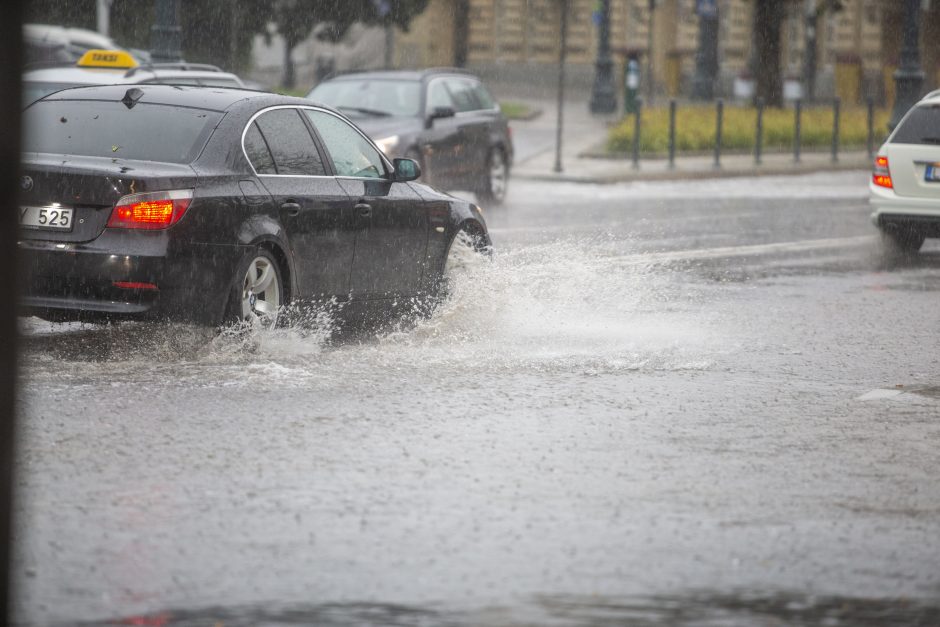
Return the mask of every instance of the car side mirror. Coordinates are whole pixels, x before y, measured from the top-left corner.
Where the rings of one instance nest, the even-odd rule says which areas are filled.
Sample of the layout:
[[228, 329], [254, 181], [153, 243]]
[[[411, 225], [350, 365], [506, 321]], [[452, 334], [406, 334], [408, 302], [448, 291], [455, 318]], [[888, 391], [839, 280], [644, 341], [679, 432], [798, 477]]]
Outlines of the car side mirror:
[[397, 158], [393, 160], [394, 170], [394, 180], [397, 182], [406, 182], [418, 179], [421, 175], [421, 168], [417, 162], [411, 159], [405, 158]]
[[453, 107], [447, 106], [437, 106], [429, 114], [427, 120], [427, 128], [432, 128], [434, 120], [453, 117], [456, 115], [456, 111]]

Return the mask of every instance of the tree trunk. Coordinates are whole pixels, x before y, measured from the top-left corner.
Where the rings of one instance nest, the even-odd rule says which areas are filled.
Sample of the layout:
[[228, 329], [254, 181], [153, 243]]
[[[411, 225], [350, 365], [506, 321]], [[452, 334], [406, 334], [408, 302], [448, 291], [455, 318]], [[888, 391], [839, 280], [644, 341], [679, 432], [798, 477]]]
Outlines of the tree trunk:
[[465, 67], [467, 61], [468, 51], [470, 7], [470, 0], [455, 0], [455, 22], [454, 45], [454, 65], [457, 67]]
[[754, 67], [752, 73], [756, 80], [756, 98], [762, 98], [767, 106], [782, 107], [781, 38], [782, 25], [785, 13], [785, 3], [778, 0], [755, 0], [754, 21]]

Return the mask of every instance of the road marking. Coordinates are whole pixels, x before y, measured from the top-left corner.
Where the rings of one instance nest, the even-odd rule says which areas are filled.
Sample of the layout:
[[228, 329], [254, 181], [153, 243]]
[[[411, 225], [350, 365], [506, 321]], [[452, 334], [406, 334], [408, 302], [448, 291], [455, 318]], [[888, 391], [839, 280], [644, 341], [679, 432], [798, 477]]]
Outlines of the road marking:
[[893, 398], [904, 393], [904, 390], [892, 389], [876, 389], [857, 397], [857, 400], [864, 401], [875, 400], [879, 400]]
[[699, 260], [749, 256], [773, 253], [803, 252], [815, 250], [837, 248], [846, 248], [867, 245], [873, 245], [877, 239], [875, 235], [862, 236], [843, 238], [833, 238], [764, 244], [687, 250], [656, 253], [635, 254], [613, 257], [609, 260], [629, 264], [643, 264], [673, 261], [680, 261]]

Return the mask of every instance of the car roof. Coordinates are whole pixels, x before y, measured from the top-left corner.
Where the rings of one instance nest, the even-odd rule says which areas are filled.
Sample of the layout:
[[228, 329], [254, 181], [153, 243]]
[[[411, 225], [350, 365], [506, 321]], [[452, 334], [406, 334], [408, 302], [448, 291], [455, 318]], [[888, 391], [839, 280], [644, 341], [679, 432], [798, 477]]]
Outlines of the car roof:
[[936, 105], [940, 104], [940, 89], [930, 92], [921, 99], [917, 104], [925, 104]]
[[166, 68], [145, 65], [132, 68], [92, 68], [80, 67], [70, 64], [53, 67], [29, 70], [22, 77], [24, 82], [40, 82], [73, 83], [77, 85], [124, 84], [135, 84], [156, 78], [166, 80], [175, 78], [216, 79], [229, 79], [241, 85], [241, 81], [235, 74], [207, 69], [186, 69], [182, 67]]
[[442, 67], [438, 68], [430, 68], [419, 70], [385, 70], [357, 71], [346, 73], [335, 74], [327, 78], [327, 80], [366, 79], [383, 80], [402, 80], [419, 81], [437, 75], [460, 75], [472, 78], [477, 78], [474, 74], [459, 68], [453, 68]]
[[[276, 95], [242, 88], [191, 86], [180, 86], [157, 84], [141, 84], [133, 86], [143, 91], [143, 95], [138, 101], [143, 103], [185, 106], [220, 111], [224, 111], [239, 102], [254, 99], [270, 99], [275, 104], [298, 104], [311, 105], [309, 100]], [[67, 89], [50, 94], [40, 101], [67, 100], [81, 100], [122, 101], [129, 88], [128, 84], [121, 85], [100, 85]]]

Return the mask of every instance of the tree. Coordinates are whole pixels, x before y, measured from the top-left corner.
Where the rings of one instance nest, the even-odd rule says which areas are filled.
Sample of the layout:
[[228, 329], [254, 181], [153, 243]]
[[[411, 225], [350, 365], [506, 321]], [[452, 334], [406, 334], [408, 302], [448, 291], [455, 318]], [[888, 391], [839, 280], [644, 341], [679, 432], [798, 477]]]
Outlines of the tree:
[[842, 0], [805, 0], [805, 40], [803, 62], [803, 80], [806, 99], [812, 102], [815, 98], [817, 70], [817, 55], [818, 23], [820, 18], [828, 11], [837, 12], [843, 10]]
[[753, 26], [753, 63], [752, 74], [756, 79], [756, 97], [762, 99], [769, 106], [782, 107], [781, 36], [786, 9], [785, 3], [781, 0], [755, 0]]
[[322, 25], [318, 36], [326, 40], [339, 42], [354, 22], [386, 26], [397, 26], [403, 30], [407, 30], [412, 18], [425, 10], [429, 0], [274, 0], [273, 17], [278, 32], [284, 39], [285, 49], [283, 87], [290, 88], [295, 87], [295, 72], [292, 54], [295, 47], [306, 38], [316, 26]]

